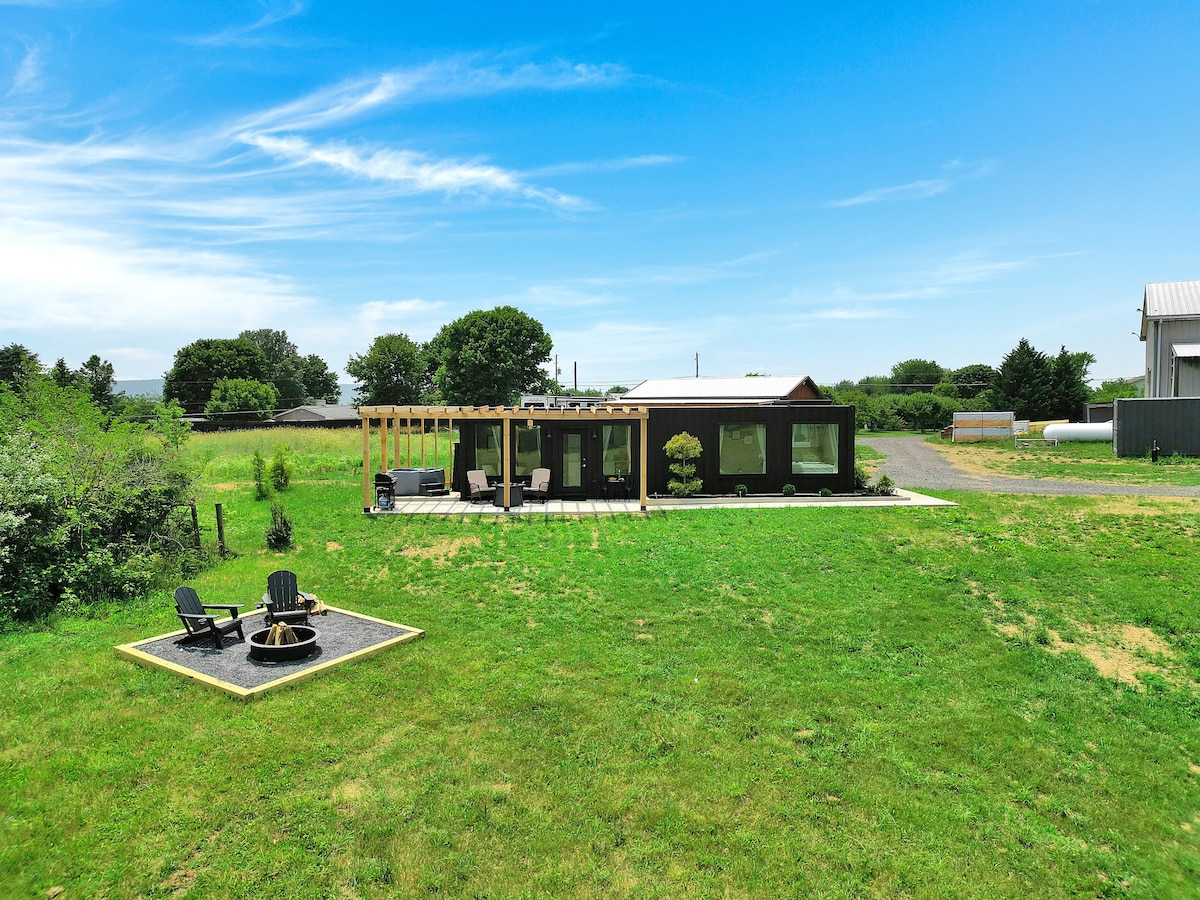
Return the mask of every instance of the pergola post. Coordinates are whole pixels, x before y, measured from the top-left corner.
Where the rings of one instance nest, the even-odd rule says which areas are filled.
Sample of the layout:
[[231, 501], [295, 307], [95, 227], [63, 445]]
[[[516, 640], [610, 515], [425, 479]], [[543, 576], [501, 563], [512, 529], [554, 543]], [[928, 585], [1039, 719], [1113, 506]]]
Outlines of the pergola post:
[[502, 409], [502, 467], [503, 489], [503, 505], [506, 512], [510, 507], [510, 471], [512, 467], [510, 460], [511, 436], [511, 425], [512, 421], [511, 414], [507, 411]]
[[369, 417], [365, 414], [361, 416], [362, 428], [363, 466], [363, 500], [364, 512], [369, 512], [373, 504], [371, 478], [369, 459], [370, 455], [369, 434]]
[[640, 420], [640, 470], [638, 481], [640, 492], [640, 508], [644, 513], [647, 509], [647, 486], [648, 440], [648, 417]]

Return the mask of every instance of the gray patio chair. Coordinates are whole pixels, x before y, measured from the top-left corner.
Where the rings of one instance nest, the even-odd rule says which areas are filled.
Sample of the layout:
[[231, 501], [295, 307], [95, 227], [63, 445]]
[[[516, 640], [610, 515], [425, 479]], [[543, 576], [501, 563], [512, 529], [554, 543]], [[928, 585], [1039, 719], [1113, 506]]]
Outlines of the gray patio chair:
[[488, 484], [485, 470], [469, 470], [467, 474], [468, 488], [469, 489], [467, 498], [471, 503], [492, 501], [495, 497], [496, 487]]
[[[210, 638], [218, 650], [223, 649], [223, 637], [235, 630], [240, 640], [244, 641], [243, 621], [237, 617], [241, 604], [206, 604], [201, 602], [196, 591], [189, 586], [181, 586], [175, 590], [174, 595], [178, 615], [183, 624], [187, 634], [176, 642], [178, 644]], [[215, 615], [208, 610], [223, 610], [229, 613], [231, 618], [218, 622]]]
[[550, 488], [551, 473], [549, 468], [536, 468], [532, 471], [530, 484], [525, 493], [525, 497], [531, 500], [538, 500], [543, 503], [547, 501]]

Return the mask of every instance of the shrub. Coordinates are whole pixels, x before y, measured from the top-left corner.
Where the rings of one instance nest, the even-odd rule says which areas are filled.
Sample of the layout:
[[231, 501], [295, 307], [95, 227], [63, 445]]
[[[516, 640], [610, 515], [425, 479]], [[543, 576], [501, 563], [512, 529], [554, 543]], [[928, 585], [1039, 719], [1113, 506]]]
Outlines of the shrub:
[[820, 490], [820, 496], [825, 497], [831, 497], [833, 493], [831, 489], [826, 487]]
[[255, 499], [261, 501], [270, 498], [271, 491], [266, 479], [266, 464], [261, 452], [256, 450], [253, 455], [252, 460], [252, 470], [255, 487]]
[[783, 485], [782, 492], [783, 496], [787, 497], [791, 497], [795, 495], [796, 491], [796, 486], [790, 483], [786, 483], [788, 484]]
[[686, 432], [682, 432], [669, 439], [664, 446], [664, 450], [669, 458], [676, 460], [669, 465], [669, 469], [676, 477], [668, 481], [668, 487], [673, 495], [684, 497], [697, 493], [703, 486], [702, 480], [695, 478], [696, 466], [690, 461], [701, 456], [702, 446], [699, 439]]
[[744, 496], [748, 493], [748, 489], [746, 485], [740, 483], [735, 486], [735, 493], [739, 496]]
[[159, 422], [138, 423], [114, 419], [93, 403], [89, 394], [70, 387], [61, 389], [49, 378], [33, 375], [22, 384], [20, 394], [0, 386], [0, 621], [41, 619], [62, 603], [77, 610], [90, 603], [131, 598], [142, 594], [172, 566], [184, 544], [175, 531], [183, 522], [179, 513], [190, 492], [191, 480], [169, 434], [158, 431]]
[[290, 458], [290, 448], [286, 445], [279, 445], [275, 449], [271, 459], [267, 466], [267, 473], [272, 488], [277, 492], [282, 492], [288, 489], [294, 468]]
[[870, 476], [868, 471], [864, 464], [860, 462], [856, 462], [854, 470], [854, 484], [856, 490], [866, 490], [869, 484]]
[[894, 494], [895, 490], [895, 484], [893, 480], [885, 474], [881, 474], [878, 479], [873, 489], [873, 492], [880, 495], [889, 496]]
[[284, 510], [282, 504], [275, 503], [271, 508], [271, 524], [265, 534], [268, 548], [275, 552], [283, 552], [292, 546], [293, 527]]

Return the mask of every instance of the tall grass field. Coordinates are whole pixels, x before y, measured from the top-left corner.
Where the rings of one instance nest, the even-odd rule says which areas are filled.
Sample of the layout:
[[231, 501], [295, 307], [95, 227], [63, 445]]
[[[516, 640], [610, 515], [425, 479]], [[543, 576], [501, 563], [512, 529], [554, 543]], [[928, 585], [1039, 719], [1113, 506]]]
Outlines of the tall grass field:
[[[284, 898], [483, 897], [1159, 898], [1200, 896], [1200, 504], [1186, 499], [946, 495], [958, 508], [807, 508], [695, 510], [607, 517], [362, 516], [361, 435], [299, 430], [192, 436], [205, 548], [215, 547], [214, 503], [223, 504], [230, 558], [212, 563], [190, 582], [207, 601], [255, 604], [272, 569], [289, 568], [328, 604], [424, 629], [426, 637], [246, 704], [161, 670], [141, 668], [116, 656], [113, 646], [178, 629], [169, 586], [140, 602], [0, 635], [0, 897]], [[265, 549], [271, 502], [254, 501], [250, 458], [284, 442], [295, 467], [290, 487], [276, 496], [294, 523], [295, 547], [279, 554]]]

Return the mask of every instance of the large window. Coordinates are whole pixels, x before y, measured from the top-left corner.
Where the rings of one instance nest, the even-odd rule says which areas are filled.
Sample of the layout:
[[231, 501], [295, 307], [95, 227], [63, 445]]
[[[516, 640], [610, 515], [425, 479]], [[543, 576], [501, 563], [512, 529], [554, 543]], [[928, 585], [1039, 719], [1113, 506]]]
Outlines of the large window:
[[839, 439], [838, 424], [792, 424], [792, 455], [791, 470], [793, 474], [834, 474], [838, 473]]
[[720, 424], [719, 429], [719, 470], [721, 475], [766, 475], [766, 425], [756, 423], [739, 423], [737, 424]]
[[516, 427], [515, 466], [514, 474], [518, 476], [526, 476], [531, 475], [534, 469], [542, 466], [542, 431], [540, 425], [528, 426], [520, 425]]
[[631, 472], [631, 425], [604, 425], [602, 429], [603, 471], [604, 476], [615, 476], [626, 475]]
[[501, 425], [477, 425], [475, 429], [475, 462], [476, 468], [481, 469], [488, 475], [497, 477], [501, 475]]

